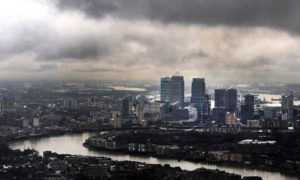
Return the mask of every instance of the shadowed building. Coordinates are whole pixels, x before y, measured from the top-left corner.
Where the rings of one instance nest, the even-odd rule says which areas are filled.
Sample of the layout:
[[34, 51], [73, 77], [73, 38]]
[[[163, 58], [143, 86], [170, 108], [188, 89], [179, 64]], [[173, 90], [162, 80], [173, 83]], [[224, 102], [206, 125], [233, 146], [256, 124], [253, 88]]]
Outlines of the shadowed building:
[[170, 101], [171, 91], [171, 85], [170, 87], [171, 79], [168, 77], [163, 77], [165, 78], [161, 78], [160, 89], [160, 100], [164, 102], [169, 101]]
[[282, 120], [291, 120], [295, 119], [293, 118], [294, 114], [293, 116], [294, 108], [294, 97], [292, 92], [291, 91], [289, 96], [282, 96], [281, 107]]
[[231, 113], [235, 113], [237, 108], [237, 90], [235, 89], [228, 89], [227, 94], [227, 110]]
[[124, 98], [122, 101], [122, 112], [121, 113], [122, 117], [128, 117], [129, 115], [129, 102], [128, 98]]
[[227, 90], [225, 89], [215, 89], [215, 107], [227, 107]]
[[203, 78], [193, 78], [192, 85], [192, 91], [191, 102], [196, 108], [198, 112], [198, 119], [202, 120], [207, 108], [205, 107], [209, 106], [207, 104], [205, 90], [206, 92], [205, 79]]
[[235, 89], [216, 89], [215, 92], [215, 107], [225, 107], [228, 112], [235, 113], [237, 108], [237, 90]]
[[184, 103], [184, 80], [183, 76], [178, 76], [176, 75], [171, 77], [171, 84], [170, 82], [171, 88], [171, 95], [170, 99], [171, 103], [178, 103], [179, 108], [180, 107], [183, 107]]
[[254, 95], [247, 94], [246, 96], [245, 94], [245, 104], [241, 106], [241, 121], [243, 124], [247, 124], [247, 120], [253, 120], [254, 116]]

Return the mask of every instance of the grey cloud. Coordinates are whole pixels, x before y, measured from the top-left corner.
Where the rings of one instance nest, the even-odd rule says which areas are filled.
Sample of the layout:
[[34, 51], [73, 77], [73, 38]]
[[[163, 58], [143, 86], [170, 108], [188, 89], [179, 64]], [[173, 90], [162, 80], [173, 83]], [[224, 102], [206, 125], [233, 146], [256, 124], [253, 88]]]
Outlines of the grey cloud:
[[182, 62], [185, 62], [190, 60], [191, 59], [198, 59], [198, 60], [200, 59], [209, 57], [209, 55], [205, 52], [202, 50], [195, 50], [193, 51], [182, 58]]
[[[265, 0], [160, 0], [60, 0], [57, 4], [61, 9], [55, 9], [54, 17], [51, 13], [44, 18], [30, 19], [23, 21], [18, 21], [14, 27], [0, 28], [0, 42], [5, 42], [0, 44], [0, 60], [4, 59], [0, 64], [4, 68], [18, 65], [27, 72], [44, 72], [56, 74], [60, 71], [62, 76], [78, 75], [90, 78], [89, 73], [102, 73], [100, 78], [108, 78], [112, 76], [116, 78], [138, 78], [159, 79], [159, 76], [179, 70], [192, 74], [199, 71], [204, 72], [214, 78], [218, 76], [239, 81], [244, 74], [249, 75], [249, 79], [262, 78], [268, 75], [280, 78], [276, 71], [280, 70], [283, 79], [288, 81], [290, 70], [297, 72], [299, 63], [300, 38], [289, 33], [268, 28], [257, 28], [251, 26], [264, 26], [288, 29], [296, 33], [299, 24], [295, 19], [298, 15], [295, 9], [300, 3], [293, 1]], [[10, 71], [14, 74], [19, 71], [11, 67]], [[80, 11], [85, 12], [86, 16], [83, 15]], [[208, 25], [221, 25], [219, 26], [206, 26]], [[296, 61], [291, 63], [290, 59]]]
[[137, 19], [144, 18], [169, 23], [198, 23], [210, 25], [246, 26], [259, 26], [270, 27], [287, 30], [293, 32], [300, 32], [300, 24], [298, 18], [300, 17], [300, 13], [298, 9], [300, 6], [300, 1], [296, 0], [187, 0], [107, 0], [59, 0], [58, 6], [63, 9], [81, 10], [86, 14], [93, 17], [101, 17], [107, 15], [115, 16], [121, 18]]
[[275, 60], [267, 57], [256, 57], [255, 59], [251, 61], [248, 65], [248, 67], [261, 68], [263, 68], [267, 67], [272, 66], [272, 65], [274, 61]]
[[[109, 38], [104, 36], [100, 34], [95, 34], [88, 31], [77, 35], [69, 36], [65, 31], [69, 30], [61, 30], [61, 32], [58, 32], [51, 27], [44, 23], [30, 23], [32, 24], [22, 25], [14, 27], [14, 32], [5, 32], [1, 33], [3, 34], [11, 36], [9, 37], [4, 36], [0, 37], [1, 42], [6, 42], [0, 44], [0, 60], [4, 60], [12, 56], [23, 53], [28, 52], [34, 52], [38, 60], [52, 61], [59, 60], [99, 60], [99, 58], [109, 54], [113, 45], [114, 41]], [[58, 34], [62, 32], [66, 33], [65, 37]], [[80, 32], [80, 30], [76, 31]]]
[[56, 64], [41, 64], [38, 68], [34, 68], [28, 71], [33, 72], [37, 72], [52, 71], [57, 69], [60, 67]]
[[54, 41], [58, 40], [54, 38], [49, 41], [45, 41], [50, 44], [44, 44], [41, 46], [37, 46], [40, 58], [43, 58], [47, 60], [59, 60], [63, 59], [80, 60], [89, 59], [94, 60], [98, 59], [99, 56], [104, 56], [105, 54], [109, 54], [109, 46], [102, 45], [101, 42], [94, 39], [86, 38], [88, 39], [78, 39], [74, 38], [73, 41], [67, 42], [60, 41], [56, 42]]
[[96, 72], [124, 72], [124, 70], [119, 69], [103, 68], [81, 68], [79, 69], [73, 69], [74, 72], [91, 73]]
[[[219, 61], [219, 66], [218, 68], [226, 67], [226, 69], [231, 70], [240, 70], [238, 69], [245, 70], [258, 71], [263, 70], [263, 71], [268, 69], [274, 65], [276, 64], [276, 65], [278, 64], [278, 60], [276, 60], [276, 57], [270, 57], [258, 56], [246, 61], [245, 61], [242, 59], [229, 59], [226, 61], [225, 62], [223, 58], [222, 61]], [[218, 62], [215, 61], [214, 64], [217, 64]]]
[[57, 5], [61, 8], [65, 10], [72, 10], [77, 9], [85, 12], [87, 15], [95, 17], [104, 16], [104, 15], [113, 11], [116, 11], [118, 7], [117, 6], [113, 1], [109, 0], [60, 0]]

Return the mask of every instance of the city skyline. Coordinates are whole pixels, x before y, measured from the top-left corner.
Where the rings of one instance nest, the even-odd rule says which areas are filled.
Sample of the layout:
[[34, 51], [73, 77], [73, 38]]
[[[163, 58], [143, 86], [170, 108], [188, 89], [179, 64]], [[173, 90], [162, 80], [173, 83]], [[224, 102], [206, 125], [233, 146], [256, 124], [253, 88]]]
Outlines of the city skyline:
[[300, 180], [300, 65], [300, 1], [290, 0], [107, 0], [1, 0], [0, 8], [0, 179], [73, 180], [91, 179], [96, 180], [187, 180], [270, 180]]
[[34, 80], [38, 79], [65, 80], [131, 80], [135, 81], [154, 80], [166, 75], [179, 71], [188, 79], [195, 77], [204, 77], [212, 84], [246, 83], [261, 82], [298, 83], [300, 63], [299, 59], [300, 45], [298, 15], [299, 2], [278, 0], [272, 1], [249, 1], [227, 0], [220, 2], [205, 0], [198, 1], [194, 0], [188, 2], [181, 0], [170, 1], [144, 0], [136, 2], [116, 0], [111, 1], [103, 0], [98, 1], [92, 0], [83, 1], [77, 0], [60, 0], [50, 1], [30, 0], [22, 2], [13, 0], [1, 2], [0, 13], [1, 28], [0, 63], [0, 79], [17, 79]]

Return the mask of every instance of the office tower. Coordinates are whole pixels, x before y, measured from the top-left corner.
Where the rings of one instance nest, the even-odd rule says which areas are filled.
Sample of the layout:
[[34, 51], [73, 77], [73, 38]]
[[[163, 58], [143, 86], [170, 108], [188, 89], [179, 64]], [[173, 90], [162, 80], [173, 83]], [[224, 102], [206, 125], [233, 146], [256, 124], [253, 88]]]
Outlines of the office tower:
[[206, 104], [206, 98], [205, 89], [206, 91], [205, 84], [205, 79], [203, 78], [193, 78], [192, 85], [192, 91], [191, 102], [196, 108], [198, 112], [198, 116], [197, 114], [198, 119], [202, 120], [204, 115], [205, 114], [207, 105]]
[[63, 107], [66, 109], [70, 110], [74, 110], [78, 109], [78, 104], [76, 99], [72, 98], [65, 98], [63, 101]]
[[193, 78], [192, 85], [192, 101], [194, 97], [195, 98], [197, 102], [197, 98], [204, 97], [205, 95], [206, 87], [205, 83], [205, 79], [203, 78]]
[[254, 116], [254, 96], [249, 94], [245, 95], [245, 104], [241, 106], [241, 121], [243, 124], [247, 124], [247, 120], [253, 120]]
[[14, 112], [16, 110], [15, 107], [15, 98], [11, 96], [4, 96], [1, 100], [1, 112]]
[[170, 101], [171, 90], [171, 86], [170, 85], [171, 79], [168, 77], [163, 77], [165, 78], [161, 78], [160, 89], [160, 100], [164, 102], [169, 101]]
[[128, 98], [124, 98], [122, 101], [122, 112], [121, 113], [122, 117], [128, 117], [129, 115], [129, 102]]
[[254, 110], [254, 98], [255, 100], [254, 95], [248, 94], [246, 95], [245, 96], [245, 105], [250, 105], [248, 106], [253, 107]]
[[170, 82], [171, 88], [171, 94], [170, 99], [171, 103], [175, 103], [178, 104], [179, 107], [183, 107], [184, 103], [184, 80], [183, 76], [178, 76], [176, 75], [171, 77], [171, 84]]
[[215, 107], [227, 107], [227, 90], [225, 89], [215, 89]]
[[249, 118], [249, 106], [245, 105], [241, 105], [240, 116], [240, 120], [242, 124], [246, 125], [247, 124], [247, 120], [249, 120], [248, 116]]
[[212, 120], [219, 124], [225, 124], [226, 117], [227, 111], [225, 107], [215, 107], [214, 109], [213, 107], [212, 116]]
[[265, 107], [264, 110], [264, 119], [271, 120], [278, 119], [280, 116], [280, 114], [282, 111], [281, 107]]
[[282, 96], [281, 107], [282, 120], [293, 120], [294, 103], [294, 97], [292, 91], [289, 96]]
[[228, 89], [227, 94], [227, 110], [231, 113], [235, 113], [237, 108], [237, 90], [235, 89]]
[[137, 106], [136, 108], [144, 108], [144, 106], [147, 102], [148, 104], [148, 98], [146, 96], [142, 95], [138, 95], [136, 98], [135, 103]]
[[207, 94], [205, 96], [205, 101], [204, 114], [204, 118], [209, 118], [211, 114], [211, 96]]

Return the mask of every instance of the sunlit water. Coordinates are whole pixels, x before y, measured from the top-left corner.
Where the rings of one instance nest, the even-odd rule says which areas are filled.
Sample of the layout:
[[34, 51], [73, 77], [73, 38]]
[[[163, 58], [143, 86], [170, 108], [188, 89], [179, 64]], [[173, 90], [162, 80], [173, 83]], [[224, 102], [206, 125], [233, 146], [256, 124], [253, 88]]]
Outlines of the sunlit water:
[[84, 133], [80, 134], [69, 134], [61, 136], [50, 137], [11, 142], [9, 145], [12, 149], [19, 149], [23, 150], [29, 148], [35, 149], [41, 154], [45, 151], [51, 151], [59, 153], [72, 154], [76, 155], [99, 156], [104, 156], [109, 157], [114, 160], [128, 160], [133, 161], [144, 162], [152, 164], [169, 164], [174, 167], [178, 166], [186, 170], [194, 170], [201, 167], [211, 169], [215, 169], [224, 170], [228, 172], [233, 173], [239, 174], [243, 176], [259, 176], [266, 180], [297, 180], [297, 178], [290, 177], [274, 172], [265, 171], [249, 169], [233, 167], [223, 166], [210, 165], [203, 163], [196, 163], [185, 161], [169, 160], [150, 157], [136, 156], [132, 155], [120, 154], [105, 152], [99, 152], [88, 149], [81, 145], [87, 138], [93, 135], [93, 133]]
[[[268, 102], [270, 106], [275, 106], [280, 107], [281, 105], [281, 100], [280, 102], [282, 95], [274, 94], [257, 94], [259, 99], [264, 100]], [[300, 105], [300, 101], [298, 100], [294, 100], [294, 105]]]

